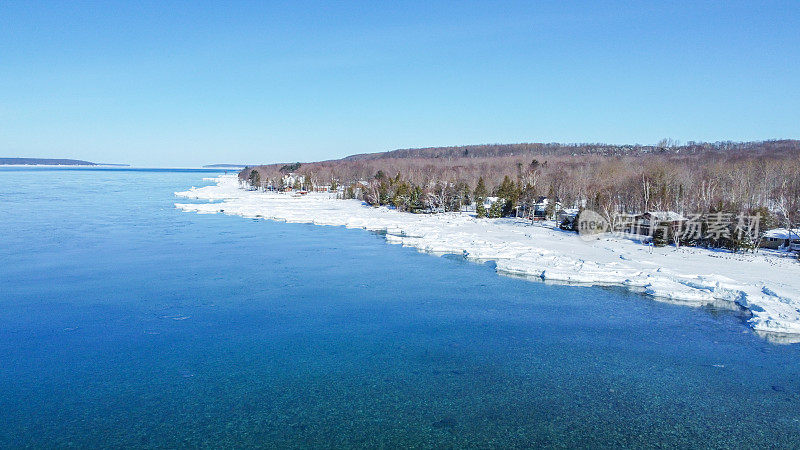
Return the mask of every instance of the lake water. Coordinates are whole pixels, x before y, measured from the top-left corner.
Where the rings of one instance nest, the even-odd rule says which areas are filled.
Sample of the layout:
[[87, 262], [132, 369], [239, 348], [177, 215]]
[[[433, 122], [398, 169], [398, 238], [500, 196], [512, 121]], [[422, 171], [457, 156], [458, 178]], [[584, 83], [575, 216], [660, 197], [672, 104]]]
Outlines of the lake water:
[[456, 257], [435, 257], [386, 243], [380, 235], [367, 231], [178, 212], [173, 192], [202, 185], [211, 172], [183, 171], [4, 169], [0, 171], [0, 447], [270, 446], [293, 447], [413, 446], [424, 447], [624, 446], [798, 446], [800, 434], [800, 345], [773, 345], [750, 332], [739, 314], [660, 303], [623, 290], [549, 285], [498, 276], [490, 265], [477, 265]]

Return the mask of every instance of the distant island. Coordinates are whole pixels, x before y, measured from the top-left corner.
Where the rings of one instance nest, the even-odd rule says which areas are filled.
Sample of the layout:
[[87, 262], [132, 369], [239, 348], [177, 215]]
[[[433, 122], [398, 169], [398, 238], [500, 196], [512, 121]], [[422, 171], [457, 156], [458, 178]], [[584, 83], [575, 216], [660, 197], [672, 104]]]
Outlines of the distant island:
[[0, 165], [53, 165], [76, 166], [122, 166], [120, 167], [128, 166], [128, 164], [120, 164], [96, 163], [82, 160], [50, 158], [0, 158]]
[[68, 159], [59, 159], [37, 158], [0, 158], [0, 165], [84, 165], [93, 166], [98, 164], [92, 162], [80, 160]]
[[248, 166], [244, 164], [211, 164], [209, 165], [204, 165], [203, 168], [243, 168]]

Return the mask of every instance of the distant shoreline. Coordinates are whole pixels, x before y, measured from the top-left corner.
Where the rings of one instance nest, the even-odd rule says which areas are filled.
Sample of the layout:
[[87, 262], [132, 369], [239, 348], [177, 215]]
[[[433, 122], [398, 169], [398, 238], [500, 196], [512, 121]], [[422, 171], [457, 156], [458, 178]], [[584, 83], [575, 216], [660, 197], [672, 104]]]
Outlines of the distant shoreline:
[[11, 158], [0, 158], [0, 166], [82, 166], [86, 167], [105, 166], [128, 167], [130, 164], [104, 163], [97, 163], [81, 160], [58, 158], [19, 158], [13, 157]]
[[185, 167], [144, 167], [125, 165], [109, 165], [99, 164], [90, 166], [85, 165], [7, 165], [0, 165], [0, 171], [85, 171], [122, 172], [191, 172], [215, 174], [220, 174], [234, 172], [229, 169], [219, 168]]

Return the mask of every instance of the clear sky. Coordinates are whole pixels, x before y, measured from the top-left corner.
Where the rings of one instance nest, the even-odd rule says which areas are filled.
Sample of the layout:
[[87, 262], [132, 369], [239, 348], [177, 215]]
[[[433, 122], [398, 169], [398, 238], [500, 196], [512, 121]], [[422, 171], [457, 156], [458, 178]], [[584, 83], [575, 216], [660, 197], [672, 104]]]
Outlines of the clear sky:
[[706, 2], [602, 2], [598, 1], [452, 2], [277, 2], [63, 1], [45, 2], [4, 0], [0, 2], [0, 156], [63, 157], [149, 166], [193, 166], [205, 164], [309, 161], [398, 148], [488, 143], [545, 142], [653, 143], [666, 136], [680, 141], [800, 138], [800, 1]]

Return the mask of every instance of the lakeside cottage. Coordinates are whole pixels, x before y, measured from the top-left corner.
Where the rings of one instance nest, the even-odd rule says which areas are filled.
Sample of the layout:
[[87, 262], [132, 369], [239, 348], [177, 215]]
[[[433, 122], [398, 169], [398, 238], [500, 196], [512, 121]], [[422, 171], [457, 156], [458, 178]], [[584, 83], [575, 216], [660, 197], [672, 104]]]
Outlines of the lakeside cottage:
[[579, 209], [575, 208], [568, 208], [566, 209], [562, 209], [558, 212], [556, 216], [558, 222], [562, 222], [566, 219], [573, 219], [579, 214]]
[[483, 202], [483, 207], [488, 210], [492, 207], [492, 205], [498, 201], [500, 197], [486, 197]]
[[634, 217], [633, 233], [643, 235], [652, 236], [657, 227], [663, 224], [667, 224], [675, 231], [679, 231], [688, 220], [679, 213], [672, 211], [649, 211]]
[[554, 213], [558, 213], [561, 209], [561, 203], [556, 200], [551, 199], [545, 196], [540, 196], [537, 201], [533, 206], [533, 210], [532, 219], [537, 221], [540, 220], [544, 220], [548, 219], [547, 214], [550, 208]]
[[556, 215], [557, 223], [561, 229], [570, 230], [576, 230], [577, 228], [576, 220], [580, 210], [576, 208], [560, 209]]
[[800, 250], [800, 229], [794, 229], [779, 228], [766, 231], [759, 245], [763, 248], [774, 249], [785, 249]]
[[283, 176], [282, 181], [283, 186], [291, 188], [297, 184], [301, 185], [305, 183], [305, 177], [302, 175], [298, 175], [294, 173], [289, 173]]

